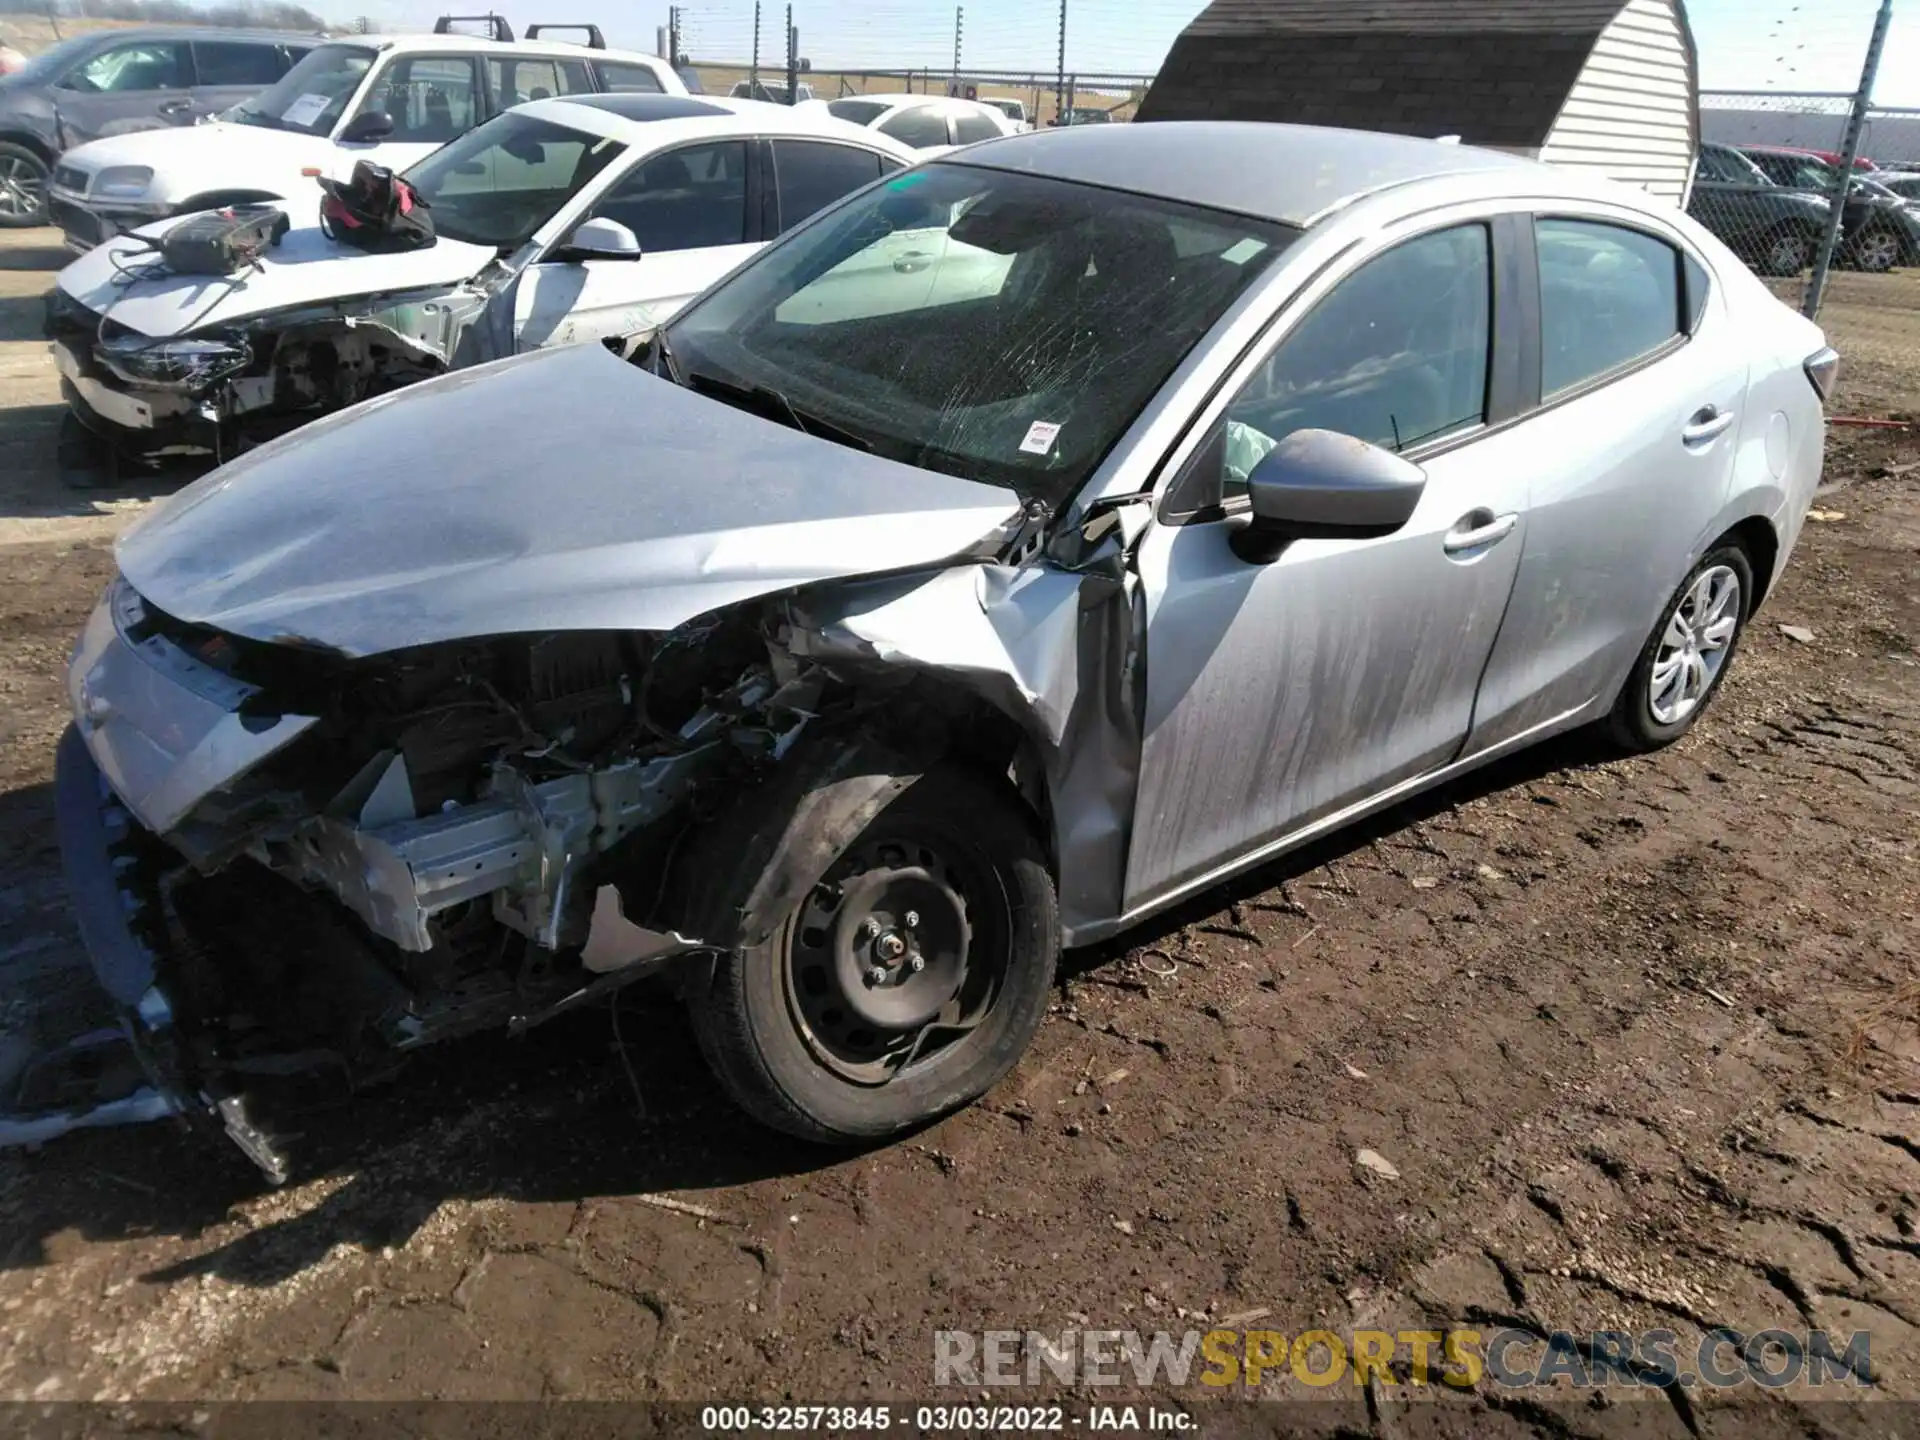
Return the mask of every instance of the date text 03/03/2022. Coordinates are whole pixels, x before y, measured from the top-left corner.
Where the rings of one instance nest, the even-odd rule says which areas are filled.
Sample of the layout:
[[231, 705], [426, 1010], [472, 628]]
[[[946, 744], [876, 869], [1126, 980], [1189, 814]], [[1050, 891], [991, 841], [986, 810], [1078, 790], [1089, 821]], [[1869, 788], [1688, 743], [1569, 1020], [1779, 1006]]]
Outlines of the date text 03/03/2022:
[[710, 1405], [701, 1409], [701, 1429], [708, 1434], [801, 1432], [844, 1433], [878, 1433], [896, 1429], [909, 1433], [1127, 1432], [1188, 1433], [1198, 1431], [1198, 1420], [1182, 1409], [1150, 1405], [1104, 1404], [1076, 1407], [1048, 1404], [1024, 1405], [961, 1404], [890, 1405], [782, 1405]]

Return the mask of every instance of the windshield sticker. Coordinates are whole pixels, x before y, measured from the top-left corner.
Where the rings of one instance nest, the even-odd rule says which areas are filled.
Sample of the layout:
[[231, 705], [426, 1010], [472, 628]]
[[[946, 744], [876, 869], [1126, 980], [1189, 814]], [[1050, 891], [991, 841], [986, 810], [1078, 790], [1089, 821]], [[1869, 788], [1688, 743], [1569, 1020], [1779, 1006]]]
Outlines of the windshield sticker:
[[1032, 424], [1019, 448], [1024, 453], [1039, 455], [1046, 455], [1051, 452], [1055, 441], [1062, 427], [1059, 423], [1039, 421]]
[[331, 98], [325, 94], [307, 93], [300, 96], [286, 107], [280, 118], [289, 124], [304, 125], [313, 123], [326, 110]]
[[1220, 259], [1235, 265], [1242, 265], [1264, 251], [1267, 247], [1266, 243], [1252, 238], [1245, 238], [1222, 252]]

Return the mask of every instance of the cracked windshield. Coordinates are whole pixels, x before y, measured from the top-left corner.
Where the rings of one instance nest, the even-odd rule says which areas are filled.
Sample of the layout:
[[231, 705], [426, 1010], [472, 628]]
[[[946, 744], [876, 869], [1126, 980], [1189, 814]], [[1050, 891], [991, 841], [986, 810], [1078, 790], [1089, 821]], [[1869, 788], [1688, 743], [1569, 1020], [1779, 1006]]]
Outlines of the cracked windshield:
[[692, 309], [668, 331], [668, 352], [684, 383], [771, 392], [803, 428], [823, 429], [894, 459], [1009, 487], [1048, 506], [1057, 505], [1086, 478], [1186, 354], [1298, 233], [1284, 225], [1056, 180], [958, 165], [933, 165], [872, 189], [770, 253]]

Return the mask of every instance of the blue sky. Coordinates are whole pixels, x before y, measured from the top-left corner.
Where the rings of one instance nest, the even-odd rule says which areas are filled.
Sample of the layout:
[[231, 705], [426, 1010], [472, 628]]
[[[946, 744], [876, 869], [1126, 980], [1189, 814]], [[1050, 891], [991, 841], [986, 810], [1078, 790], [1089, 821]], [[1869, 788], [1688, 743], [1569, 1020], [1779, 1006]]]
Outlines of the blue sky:
[[[1701, 55], [1703, 84], [1709, 88], [1751, 88], [1784, 91], [1851, 91], [1857, 83], [1878, 0], [1692, 0], [1689, 9]], [[955, 6], [944, 0], [795, 0], [802, 52], [820, 67], [950, 66]], [[1068, 67], [1084, 70], [1152, 71], [1185, 21], [1201, 8], [1196, 0], [1068, 0]], [[1058, 0], [973, 0], [965, 5], [962, 62], [981, 67], [1053, 71], [1057, 46]], [[663, 0], [495, 0], [517, 25], [541, 20], [598, 22], [613, 43], [650, 50], [668, 11]], [[685, 47], [697, 60], [745, 60], [753, 49], [752, 0], [707, 0], [684, 6]], [[1883, 105], [1920, 106], [1920, 6], [1908, 0], [1894, 22], [1876, 100]], [[426, 28], [441, 8], [432, 0], [323, 0], [317, 8], [334, 20], [367, 14], [385, 29]], [[782, 52], [779, 34], [785, 4], [767, 0], [763, 10], [761, 56], [768, 60]]]

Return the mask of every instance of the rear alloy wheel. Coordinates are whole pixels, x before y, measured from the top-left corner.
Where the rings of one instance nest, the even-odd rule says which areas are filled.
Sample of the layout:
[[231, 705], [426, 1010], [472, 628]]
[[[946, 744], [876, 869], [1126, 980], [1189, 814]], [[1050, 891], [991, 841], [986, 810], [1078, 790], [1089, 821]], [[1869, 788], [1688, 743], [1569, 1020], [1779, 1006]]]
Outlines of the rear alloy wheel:
[[1902, 250], [1899, 236], [1889, 229], [1877, 227], [1861, 236], [1850, 245], [1850, 258], [1859, 269], [1872, 273], [1882, 273], [1892, 270], [1900, 262]]
[[1012, 1069], [1045, 1016], [1059, 946], [1055, 890], [1029, 815], [1011, 794], [961, 771], [940, 769], [915, 780], [834, 858], [819, 883], [798, 899], [765, 941], [718, 960], [712, 982], [690, 999], [695, 1028], [707, 1060], [736, 1103], [768, 1126], [814, 1141], [847, 1144], [875, 1140], [933, 1119], [977, 1097]]
[[1764, 274], [1779, 277], [1796, 276], [1808, 268], [1813, 258], [1813, 240], [1805, 231], [1793, 226], [1788, 226], [1775, 230], [1763, 239], [1760, 252], [1760, 268]]
[[1614, 738], [1629, 751], [1650, 751], [1675, 741], [1692, 726], [1717, 689], [1734, 654], [1749, 613], [1754, 586], [1750, 564], [1742, 548], [1728, 544], [1707, 555], [1680, 586], [1642, 652], [1609, 720]]
[[0, 228], [24, 228], [46, 224], [46, 190], [49, 174], [48, 165], [33, 151], [13, 143], [0, 142]]

